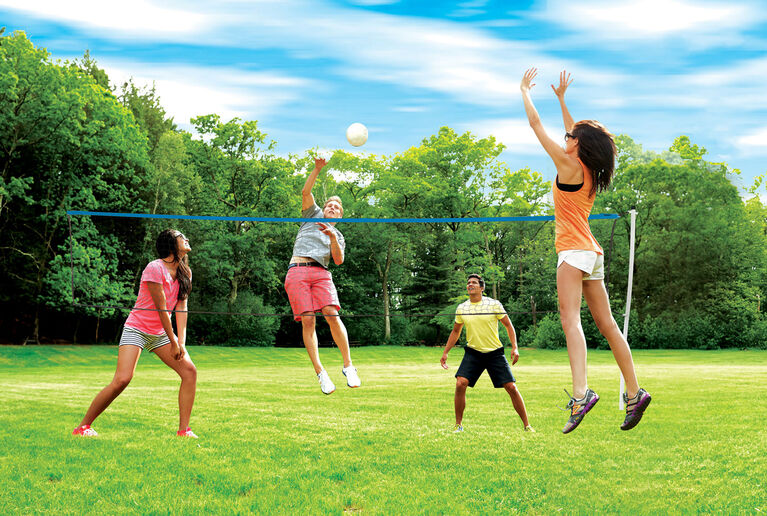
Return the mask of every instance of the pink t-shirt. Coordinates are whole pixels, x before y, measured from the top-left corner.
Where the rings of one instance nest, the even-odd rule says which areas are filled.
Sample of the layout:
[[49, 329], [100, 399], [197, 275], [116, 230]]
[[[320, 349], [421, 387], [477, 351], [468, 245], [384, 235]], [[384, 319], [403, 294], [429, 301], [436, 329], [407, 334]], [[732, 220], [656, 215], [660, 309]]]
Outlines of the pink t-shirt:
[[126, 327], [134, 328], [144, 333], [154, 335], [160, 335], [165, 333], [159, 315], [146, 282], [161, 283], [166, 299], [166, 306], [167, 310], [173, 310], [177, 303], [179, 288], [179, 282], [172, 278], [171, 274], [163, 264], [160, 258], [149, 263], [143, 271], [137, 300], [125, 323]]

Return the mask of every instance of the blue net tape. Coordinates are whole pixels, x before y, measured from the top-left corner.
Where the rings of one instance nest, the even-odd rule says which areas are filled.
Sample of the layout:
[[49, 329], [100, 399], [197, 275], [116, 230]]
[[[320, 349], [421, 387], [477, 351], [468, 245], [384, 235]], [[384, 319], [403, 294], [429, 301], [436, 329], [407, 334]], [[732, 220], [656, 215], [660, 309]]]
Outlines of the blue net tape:
[[[261, 217], [210, 216], [151, 214], [81, 211], [72, 210], [65, 212], [69, 215], [79, 215], [98, 216], [161, 219], [194, 220], [223, 221], [279, 222], [323, 222], [321, 221], [352, 223], [447, 223], [470, 222], [513, 222], [536, 221], [553, 221], [555, 216], [526, 216], [504, 217], [444, 218], [352, 218], [346, 219], [340, 218], [295, 218]], [[619, 214], [594, 214], [589, 217], [590, 220], [605, 219], [619, 219]]]

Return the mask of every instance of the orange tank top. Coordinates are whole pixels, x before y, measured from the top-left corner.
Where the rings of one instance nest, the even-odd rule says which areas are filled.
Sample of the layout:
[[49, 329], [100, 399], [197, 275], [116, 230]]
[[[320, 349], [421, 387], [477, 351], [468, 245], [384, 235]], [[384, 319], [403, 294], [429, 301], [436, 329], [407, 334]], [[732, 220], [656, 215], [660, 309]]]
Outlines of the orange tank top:
[[573, 185], [557, 185], [558, 177], [552, 186], [555, 216], [555, 245], [557, 253], [567, 250], [582, 250], [593, 251], [603, 255], [603, 251], [594, 237], [589, 227], [588, 218], [595, 199], [590, 193], [593, 182], [591, 171], [579, 159], [583, 172], [583, 183], [577, 191], [567, 191], [562, 189]]

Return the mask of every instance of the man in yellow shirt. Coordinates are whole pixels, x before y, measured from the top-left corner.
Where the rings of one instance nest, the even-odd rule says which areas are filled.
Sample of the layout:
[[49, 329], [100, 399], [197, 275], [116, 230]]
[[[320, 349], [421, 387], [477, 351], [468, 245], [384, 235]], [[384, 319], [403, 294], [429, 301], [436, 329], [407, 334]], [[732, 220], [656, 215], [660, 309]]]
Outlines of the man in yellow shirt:
[[463, 432], [462, 420], [466, 402], [466, 387], [473, 387], [483, 372], [487, 370], [495, 388], [504, 388], [508, 393], [515, 409], [523, 423], [525, 431], [535, 432], [529, 423], [523, 399], [515, 384], [515, 380], [503, 351], [503, 347], [498, 334], [498, 320], [505, 326], [512, 347], [510, 356], [514, 365], [519, 359], [518, 347], [514, 328], [501, 303], [494, 299], [483, 296], [485, 285], [484, 280], [477, 274], [469, 274], [467, 282], [467, 290], [469, 299], [457, 307], [454, 327], [449, 337], [440, 361], [443, 368], [447, 369], [448, 352], [456, 345], [465, 323], [467, 330], [467, 344], [463, 359], [456, 374], [455, 409], [456, 422], [454, 432]]

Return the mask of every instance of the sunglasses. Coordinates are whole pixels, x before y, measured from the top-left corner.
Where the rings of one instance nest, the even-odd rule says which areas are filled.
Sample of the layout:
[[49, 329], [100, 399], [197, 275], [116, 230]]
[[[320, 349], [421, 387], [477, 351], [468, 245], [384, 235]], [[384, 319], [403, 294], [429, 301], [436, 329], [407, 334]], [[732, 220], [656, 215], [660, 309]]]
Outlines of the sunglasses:
[[175, 238], [181, 237], [184, 240], [189, 240], [181, 233], [177, 233], [175, 236]]
[[566, 132], [564, 137], [565, 141], [568, 141], [570, 139], [576, 138], [574, 135], [568, 132]]

